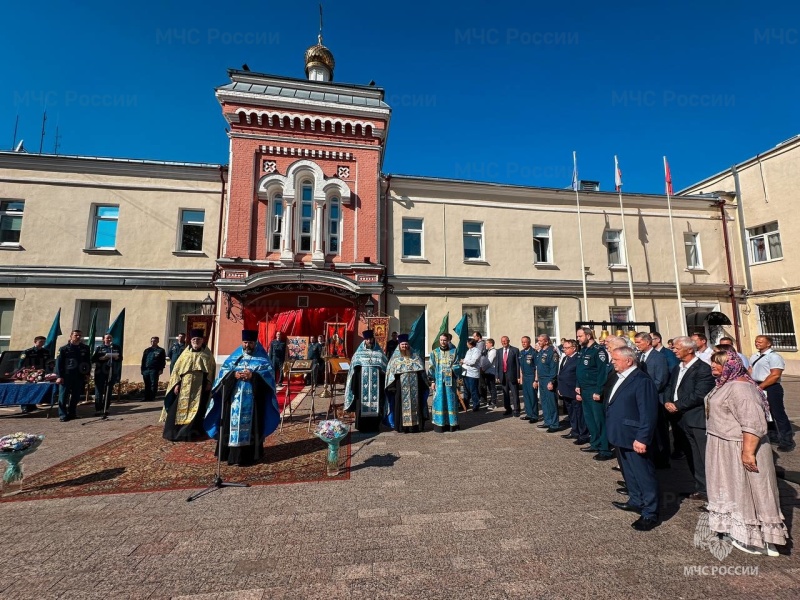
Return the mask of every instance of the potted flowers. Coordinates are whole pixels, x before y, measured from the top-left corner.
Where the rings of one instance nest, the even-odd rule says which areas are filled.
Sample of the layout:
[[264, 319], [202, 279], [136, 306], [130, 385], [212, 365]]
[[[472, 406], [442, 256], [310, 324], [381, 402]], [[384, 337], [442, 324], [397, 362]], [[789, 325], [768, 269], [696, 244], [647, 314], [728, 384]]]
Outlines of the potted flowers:
[[318, 423], [314, 432], [317, 437], [328, 445], [327, 464], [327, 476], [332, 477], [338, 475], [340, 471], [339, 464], [339, 447], [342, 440], [346, 437], [349, 432], [349, 427], [337, 419], [325, 420]]
[[3, 486], [18, 482], [23, 479], [23, 473], [21, 463], [22, 458], [32, 453], [37, 449], [44, 439], [44, 435], [38, 434], [31, 434], [20, 432], [15, 433], [0, 437], [0, 459], [7, 461], [7, 467], [4, 472], [3, 477]]

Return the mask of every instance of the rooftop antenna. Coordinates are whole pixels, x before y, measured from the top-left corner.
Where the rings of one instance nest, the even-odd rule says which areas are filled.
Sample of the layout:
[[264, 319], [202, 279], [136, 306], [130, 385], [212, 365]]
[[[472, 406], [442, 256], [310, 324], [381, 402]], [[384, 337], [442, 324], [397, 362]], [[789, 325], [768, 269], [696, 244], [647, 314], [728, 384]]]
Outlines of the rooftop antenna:
[[322, 45], [323, 35], [323, 7], [321, 2], [319, 5], [320, 18], [320, 22], [318, 38], [318, 42], [321, 46]]
[[43, 146], [43, 142], [45, 135], [45, 124], [47, 119], [46, 116], [46, 109], [43, 113], [42, 126], [40, 141], [39, 154], [42, 154]]
[[19, 115], [16, 116], [14, 131], [12, 146], [11, 145], [12, 149], [15, 148], [16, 144], [16, 140], [18, 129]]
[[54, 146], [54, 152], [53, 150], [54, 155], [57, 155], [59, 150], [60, 142], [59, 126], [57, 124], [56, 128]]

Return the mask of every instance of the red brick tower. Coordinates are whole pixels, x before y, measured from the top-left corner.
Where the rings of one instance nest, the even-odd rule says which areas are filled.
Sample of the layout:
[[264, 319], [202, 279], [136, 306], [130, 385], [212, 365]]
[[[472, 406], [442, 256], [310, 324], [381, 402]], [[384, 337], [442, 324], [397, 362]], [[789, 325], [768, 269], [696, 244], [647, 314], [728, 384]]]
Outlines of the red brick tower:
[[228, 355], [240, 342], [240, 329], [259, 327], [262, 341], [270, 340], [276, 327], [293, 335], [311, 336], [323, 333], [323, 321], [339, 320], [349, 323], [349, 336], [354, 336], [368, 299], [380, 307], [386, 257], [381, 254], [380, 176], [391, 110], [383, 101], [385, 91], [374, 86], [333, 83], [334, 59], [319, 37], [318, 43], [305, 51], [306, 80], [235, 70], [228, 71], [231, 82], [215, 91], [230, 129], [229, 187], [225, 203], [217, 287], [220, 292], [217, 354]]

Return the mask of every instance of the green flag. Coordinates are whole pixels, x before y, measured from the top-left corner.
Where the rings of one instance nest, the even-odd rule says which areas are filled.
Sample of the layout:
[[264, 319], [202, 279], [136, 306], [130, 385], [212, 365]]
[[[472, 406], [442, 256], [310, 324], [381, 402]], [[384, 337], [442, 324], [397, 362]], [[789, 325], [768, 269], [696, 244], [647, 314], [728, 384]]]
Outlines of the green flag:
[[121, 352], [124, 352], [124, 335], [125, 313], [124, 307], [121, 312], [108, 329], [106, 333], [111, 334], [112, 335], [113, 343], [118, 345]]
[[89, 330], [86, 340], [87, 345], [89, 346], [92, 351], [94, 351], [95, 345], [96, 330], [97, 320], [97, 309], [95, 308], [92, 313]]
[[432, 346], [432, 350], [439, 346], [439, 337], [443, 334], [448, 333], [449, 327], [449, 311], [443, 319], [439, 330]]
[[409, 336], [409, 345], [423, 358], [425, 354], [425, 311], [423, 311], [410, 327]]
[[59, 308], [52, 324], [50, 330], [46, 339], [44, 347], [48, 349], [51, 357], [55, 357], [56, 349], [57, 339], [62, 333], [60, 325], [60, 318], [61, 308]]
[[459, 360], [465, 357], [467, 350], [467, 340], [469, 335], [468, 328], [468, 321], [467, 316], [465, 313], [454, 329], [454, 333], [458, 335], [459, 339], [457, 347], [457, 357]]

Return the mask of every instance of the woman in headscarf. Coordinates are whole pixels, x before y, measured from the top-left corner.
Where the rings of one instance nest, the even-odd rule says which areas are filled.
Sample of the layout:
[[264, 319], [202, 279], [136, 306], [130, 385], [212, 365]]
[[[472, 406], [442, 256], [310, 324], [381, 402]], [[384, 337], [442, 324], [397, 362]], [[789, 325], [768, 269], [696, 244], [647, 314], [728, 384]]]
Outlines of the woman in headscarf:
[[774, 544], [785, 545], [788, 535], [780, 505], [771, 447], [766, 436], [769, 407], [765, 396], [748, 374], [736, 351], [722, 350], [714, 353], [711, 358], [711, 366], [717, 385], [705, 398], [708, 436], [706, 455], [709, 525], [712, 531], [729, 535], [735, 548], [747, 553], [779, 556]]

